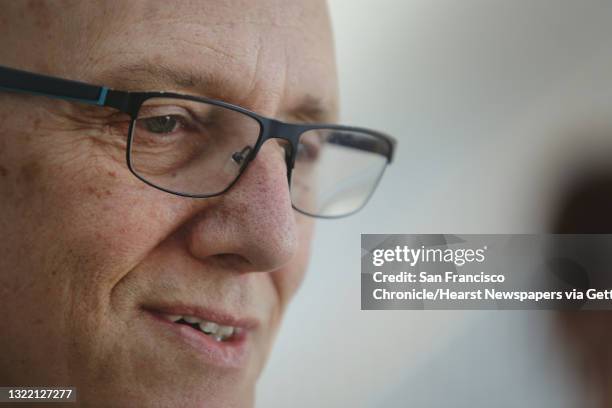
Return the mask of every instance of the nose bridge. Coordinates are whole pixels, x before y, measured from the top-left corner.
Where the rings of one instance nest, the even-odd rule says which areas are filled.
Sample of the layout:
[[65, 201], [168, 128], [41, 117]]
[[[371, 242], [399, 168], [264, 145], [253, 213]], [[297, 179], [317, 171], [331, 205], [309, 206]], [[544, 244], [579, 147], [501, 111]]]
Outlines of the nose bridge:
[[266, 140], [272, 138], [276, 138], [286, 140], [291, 143], [292, 146], [296, 146], [298, 141], [300, 130], [299, 126], [294, 124], [283, 122], [279, 120], [274, 119], [270, 119], [267, 125], [268, 125], [267, 131], [265, 137]]
[[271, 139], [278, 139], [287, 141], [290, 147], [290, 151], [286, 151], [285, 161], [287, 166], [287, 176], [290, 181], [291, 175], [291, 171], [294, 165], [301, 128], [299, 125], [288, 123], [274, 119], [268, 119], [266, 123], [264, 123], [264, 131], [262, 141], [260, 147], [267, 141]]

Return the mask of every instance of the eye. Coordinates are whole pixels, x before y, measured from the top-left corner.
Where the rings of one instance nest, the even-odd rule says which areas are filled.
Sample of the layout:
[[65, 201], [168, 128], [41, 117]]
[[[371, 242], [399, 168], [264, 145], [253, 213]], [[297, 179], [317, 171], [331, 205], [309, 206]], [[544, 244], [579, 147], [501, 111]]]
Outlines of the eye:
[[300, 158], [306, 158], [308, 155], [308, 150], [304, 143], [300, 142], [297, 147], [297, 156]]
[[313, 138], [304, 138], [298, 143], [296, 155], [296, 159], [302, 161], [316, 161], [320, 153], [322, 147], [320, 142]]
[[181, 127], [181, 122], [179, 118], [173, 115], [167, 115], [161, 116], [153, 117], [142, 119], [143, 124], [147, 131], [153, 133], [162, 134], [166, 134], [171, 133]]

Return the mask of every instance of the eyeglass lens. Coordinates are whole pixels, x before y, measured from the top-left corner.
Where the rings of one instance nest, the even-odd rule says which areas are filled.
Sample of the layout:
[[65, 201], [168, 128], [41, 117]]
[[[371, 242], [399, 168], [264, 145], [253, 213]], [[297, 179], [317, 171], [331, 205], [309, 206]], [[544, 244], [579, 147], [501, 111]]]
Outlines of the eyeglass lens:
[[[257, 143], [261, 130], [259, 122], [251, 116], [222, 106], [196, 101], [173, 98], [151, 98], [144, 102], [133, 125], [129, 153], [131, 169], [140, 177], [155, 186], [173, 192], [190, 195], [212, 195], [220, 193], [230, 186], [241, 173]], [[388, 148], [385, 142], [367, 133], [332, 129], [307, 130], [301, 135], [291, 180], [291, 197], [295, 208], [310, 215], [331, 217], [345, 215], [361, 208], [374, 190], [387, 163], [386, 155]]]

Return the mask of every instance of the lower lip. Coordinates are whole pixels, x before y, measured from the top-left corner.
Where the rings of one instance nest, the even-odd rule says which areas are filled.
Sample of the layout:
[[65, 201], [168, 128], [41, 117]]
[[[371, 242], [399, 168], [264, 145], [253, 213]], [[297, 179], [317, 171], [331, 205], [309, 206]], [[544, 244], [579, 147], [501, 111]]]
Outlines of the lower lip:
[[247, 342], [248, 335], [243, 330], [239, 336], [235, 335], [230, 341], [218, 342], [211, 337], [186, 325], [175, 323], [167, 320], [155, 313], [147, 311], [144, 313], [151, 317], [152, 322], [163, 329], [166, 335], [169, 334], [178, 341], [186, 345], [192, 350], [196, 352], [196, 355], [204, 360], [205, 364], [228, 368], [240, 368], [245, 366], [248, 357]]

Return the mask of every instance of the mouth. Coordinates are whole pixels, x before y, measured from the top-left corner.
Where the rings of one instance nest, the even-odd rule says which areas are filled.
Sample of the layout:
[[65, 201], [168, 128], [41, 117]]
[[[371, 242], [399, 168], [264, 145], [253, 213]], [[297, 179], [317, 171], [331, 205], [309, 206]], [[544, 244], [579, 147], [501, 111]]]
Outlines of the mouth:
[[228, 315], [192, 307], [172, 306], [168, 307], [142, 308], [154, 326], [154, 330], [166, 339], [172, 342], [175, 348], [179, 344], [179, 349], [186, 350], [189, 354], [194, 354], [207, 365], [213, 365], [221, 367], [239, 368], [245, 365], [248, 359], [250, 346], [250, 336], [255, 328], [256, 322], [249, 319], [237, 319]]
[[178, 324], [186, 325], [209, 336], [218, 342], [227, 342], [239, 337], [240, 333], [242, 332], [242, 328], [231, 326], [227, 326], [214, 322], [202, 319], [195, 316], [183, 316], [179, 315], [159, 314], [162, 318], [170, 322]]

